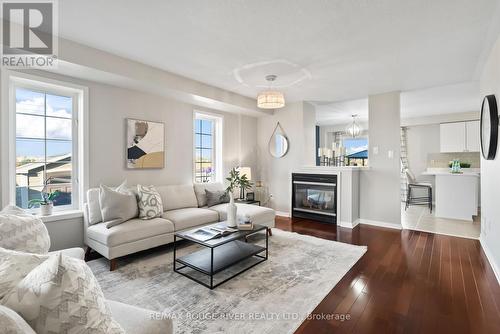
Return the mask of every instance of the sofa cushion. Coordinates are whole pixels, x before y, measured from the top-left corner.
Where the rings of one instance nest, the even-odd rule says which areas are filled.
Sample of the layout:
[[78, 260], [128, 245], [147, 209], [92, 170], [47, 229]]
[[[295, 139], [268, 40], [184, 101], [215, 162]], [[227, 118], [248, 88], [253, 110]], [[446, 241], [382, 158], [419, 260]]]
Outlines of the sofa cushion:
[[148, 220], [144, 220], [135, 218], [115, 226], [108, 228], [103, 224], [98, 224], [90, 226], [87, 230], [87, 237], [109, 247], [120, 245], [126, 243], [131, 242], [166, 233], [172, 233], [174, 230], [174, 225], [168, 220], [161, 218], [156, 218]]
[[225, 189], [223, 184], [221, 183], [195, 183], [194, 185], [194, 189], [197, 200], [198, 205], [199, 207], [203, 207], [207, 205], [206, 190], [211, 191], [224, 191]]
[[4, 306], [0, 305], [0, 324], [2, 333], [23, 334], [36, 334], [30, 326], [26, 322], [21, 316], [12, 310]]
[[192, 183], [188, 185], [179, 185], [157, 186], [156, 189], [160, 195], [162, 200], [163, 206], [163, 210], [173, 210], [183, 208], [194, 208], [198, 206]]
[[[237, 209], [237, 216], [240, 217], [249, 216], [251, 221], [256, 224], [261, 224], [265, 223], [274, 222], [275, 216], [275, 211], [272, 209], [255, 205], [247, 204], [236, 203]], [[228, 204], [226, 203], [210, 207], [211, 210], [218, 212], [219, 216], [219, 220], [223, 221], [227, 219], [227, 210]]]
[[205, 224], [213, 223], [218, 222], [218, 216], [217, 212], [208, 209], [200, 208], [183, 208], [185, 209], [180, 209], [168, 211], [164, 212], [162, 217], [167, 219], [173, 222], [176, 231], [178, 231]]
[[173, 324], [172, 320], [162, 314], [130, 305], [114, 301], [108, 300], [106, 301], [111, 311], [113, 317], [127, 333], [142, 334], [173, 334]]

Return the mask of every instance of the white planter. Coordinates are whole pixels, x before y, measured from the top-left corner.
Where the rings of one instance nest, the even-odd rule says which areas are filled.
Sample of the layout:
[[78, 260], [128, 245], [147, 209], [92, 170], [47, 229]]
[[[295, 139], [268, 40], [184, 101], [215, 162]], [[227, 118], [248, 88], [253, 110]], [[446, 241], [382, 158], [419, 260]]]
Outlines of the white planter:
[[233, 194], [231, 193], [229, 193], [230, 199], [227, 210], [227, 225], [231, 227], [236, 227], [237, 225], [237, 207], [234, 202]]
[[40, 214], [43, 216], [47, 216], [52, 214], [53, 208], [53, 203], [51, 203], [44, 205], [45, 204], [40, 204]]

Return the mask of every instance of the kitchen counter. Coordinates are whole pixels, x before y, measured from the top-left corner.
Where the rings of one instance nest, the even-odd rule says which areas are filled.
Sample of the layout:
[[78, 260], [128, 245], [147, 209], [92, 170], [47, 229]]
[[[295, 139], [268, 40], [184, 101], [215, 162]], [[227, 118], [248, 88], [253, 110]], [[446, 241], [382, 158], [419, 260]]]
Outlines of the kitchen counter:
[[438, 175], [459, 176], [472, 176], [479, 177], [480, 173], [479, 169], [473, 168], [465, 168], [461, 170], [461, 173], [451, 173], [449, 168], [430, 168], [425, 171], [422, 175]]
[[472, 169], [463, 169], [463, 173], [451, 173], [449, 169], [444, 168], [442, 169], [429, 169], [422, 175], [430, 175], [435, 177], [435, 213], [436, 217], [473, 221], [473, 216], [478, 215], [479, 197], [479, 188], [480, 174], [478, 170]]

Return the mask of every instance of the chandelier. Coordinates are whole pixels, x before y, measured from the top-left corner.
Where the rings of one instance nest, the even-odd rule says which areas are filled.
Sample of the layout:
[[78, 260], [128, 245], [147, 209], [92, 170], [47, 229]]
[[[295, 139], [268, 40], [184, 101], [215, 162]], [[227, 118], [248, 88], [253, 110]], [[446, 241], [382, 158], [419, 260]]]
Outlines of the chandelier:
[[356, 122], [356, 117], [359, 115], [352, 115], [352, 122], [346, 129], [346, 133], [353, 138], [358, 137], [361, 133], [361, 128]]
[[281, 108], [285, 106], [285, 101], [283, 93], [272, 89], [272, 83], [276, 80], [277, 76], [275, 75], [268, 75], [264, 78], [269, 82], [269, 89], [260, 93], [257, 97], [257, 104], [258, 108], [265, 109], [277, 109]]

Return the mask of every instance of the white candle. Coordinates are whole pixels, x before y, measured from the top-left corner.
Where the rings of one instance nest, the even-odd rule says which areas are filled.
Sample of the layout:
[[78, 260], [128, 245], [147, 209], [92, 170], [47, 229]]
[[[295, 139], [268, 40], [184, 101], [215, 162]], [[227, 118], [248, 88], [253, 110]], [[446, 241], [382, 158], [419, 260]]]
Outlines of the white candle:
[[318, 148], [318, 157], [321, 157], [321, 153], [322, 149], [320, 148]]

